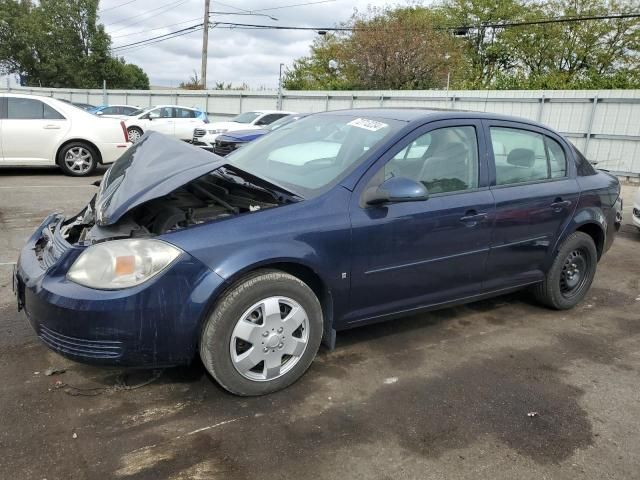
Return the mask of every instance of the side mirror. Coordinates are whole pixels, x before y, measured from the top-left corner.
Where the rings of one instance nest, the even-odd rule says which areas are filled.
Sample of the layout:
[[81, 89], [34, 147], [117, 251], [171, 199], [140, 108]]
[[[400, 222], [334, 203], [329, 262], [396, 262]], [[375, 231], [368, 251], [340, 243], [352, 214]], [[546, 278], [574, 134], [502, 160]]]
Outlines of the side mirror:
[[378, 205], [386, 203], [393, 203], [419, 201], [423, 201], [428, 199], [429, 195], [427, 188], [420, 182], [404, 177], [393, 177], [388, 179], [378, 186], [367, 189], [364, 194], [363, 198], [365, 205]]

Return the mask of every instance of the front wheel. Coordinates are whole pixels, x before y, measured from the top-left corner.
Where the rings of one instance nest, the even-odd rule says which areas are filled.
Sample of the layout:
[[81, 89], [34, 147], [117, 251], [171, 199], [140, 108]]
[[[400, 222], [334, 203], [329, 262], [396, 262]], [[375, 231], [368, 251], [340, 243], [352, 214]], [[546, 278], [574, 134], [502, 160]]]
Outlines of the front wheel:
[[560, 310], [569, 309], [581, 302], [586, 295], [591, 285], [595, 275], [597, 264], [597, 251], [593, 239], [587, 234], [580, 232], [573, 232], [562, 244], [544, 281], [534, 287], [533, 292], [538, 301], [549, 307]]
[[322, 336], [323, 319], [321, 306], [313, 291], [298, 278], [283, 272], [274, 270], [260, 270], [242, 279], [223, 296], [204, 326], [200, 342], [200, 354], [204, 365], [221, 386], [232, 393], [244, 396], [262, 395], [285, 388], [301, 377], [311, 364], [318, 350]]
[[87, 176], [93, 173], [97, 166], [98, 162], [98, 155], [93, 147], [83, 142], [72, 142], [64, 147], [59, 153], [58, 160], [58, 164], [65, 174], [72, 176]]

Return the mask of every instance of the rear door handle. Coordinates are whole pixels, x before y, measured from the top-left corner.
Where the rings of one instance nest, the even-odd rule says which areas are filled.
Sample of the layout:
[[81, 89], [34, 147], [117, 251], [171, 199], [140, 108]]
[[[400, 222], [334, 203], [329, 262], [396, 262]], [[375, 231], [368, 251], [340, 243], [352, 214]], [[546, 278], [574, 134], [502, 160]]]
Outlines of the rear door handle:
[[559, 198], [558, 198], [549, 206], [556, 211], [560, 211], [565, 208], [571, 206], [572, 202], [568, 200], [564, 200], [564, 201]]
[[475, 224], [483, 221], [487, 218], [488, 214], [486, 213], [477, 213], [474, 211], [470, 211], [466, 213], [466, 215], [460, 218], [460, 221], [464, 223], [471, 224]]
[[49, 124], [42, 127], [45, 129], [59, 129], [62, 128], [58, 125], [53, 124]]

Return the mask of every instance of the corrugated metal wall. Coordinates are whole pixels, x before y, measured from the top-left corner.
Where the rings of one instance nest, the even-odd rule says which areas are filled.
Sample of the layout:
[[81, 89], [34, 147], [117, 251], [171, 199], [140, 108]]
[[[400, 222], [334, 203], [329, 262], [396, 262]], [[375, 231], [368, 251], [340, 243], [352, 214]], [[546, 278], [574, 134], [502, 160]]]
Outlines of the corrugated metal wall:
[[[589, 159], [599, 161], [598, 166], [626, 175], [640, 176], [640, 90], [603, 90], [599, 91], [579, 90], [553, 91], [428, 91], [286, 91], [282, 98], [282, 109], [300, 112], [309, 112], [364, 107], [405, 107], [446, 108], [493, 112], [536, 120], [548, 125], [566, 135]], [[37, 88], [12, 88], [13, 92], [47, 96], [99, 105], [105, 101], [109, 104], [126, 104], [144, 107], [162, 104], [177, 104], [206, 110], [213, 121], [228, 118], [241, 112], [256, 109], [275, 109], [278, 103], [278, 93], [273, 91], [211, 91], [157, 90], [146, 91], [57, 89]]]

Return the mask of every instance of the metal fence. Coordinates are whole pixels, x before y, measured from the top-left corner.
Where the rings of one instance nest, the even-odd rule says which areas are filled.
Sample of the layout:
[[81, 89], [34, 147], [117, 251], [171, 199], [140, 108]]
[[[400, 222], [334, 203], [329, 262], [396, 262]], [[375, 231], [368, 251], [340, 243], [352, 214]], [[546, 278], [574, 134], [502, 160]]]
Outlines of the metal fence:
[[[542, 122], [564, 134], [591, 160], [598, 161], [598, 167], [608, 169], [622, 175], [640, 177], [640, 90], [632, 90], [488, 91], [430, 91], [285, 91], [281, 99], [282, 109], [299, 112], [310, 112], [363, 107], [405, 107], [444, 108], [491, 112], [517, 116]], [[226, 119], [241, 112], [257, 109], [276, 109], [279, 101], [278, 93], [274, 91], [245, 91], [129, 90], [97, 90], [30, 88], [11, 88], [12, 92], [47, 96], [91, 104], [126, 104], [144, 107], [162, 104], [175, 104], [199, 108], [207, 112], [212, 120]]]

